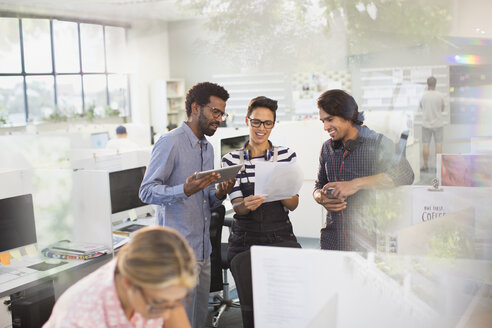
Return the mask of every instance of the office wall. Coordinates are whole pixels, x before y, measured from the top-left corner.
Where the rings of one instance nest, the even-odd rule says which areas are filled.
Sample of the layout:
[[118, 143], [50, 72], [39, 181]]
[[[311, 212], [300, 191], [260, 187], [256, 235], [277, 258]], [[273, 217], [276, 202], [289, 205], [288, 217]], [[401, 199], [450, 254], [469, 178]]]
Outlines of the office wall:
[[[448, 37], [441, 39], [435, 39], [431, 44], [424, 46], [416, 46], [401, 48], [397, 48], [387, 51], [349, 57], [350, 69], [353, 78], [352, 85], [353, 95], [360, 104], [361, 93], [362, 94], [360, 78], [360, 69], [367, 68], [374, 68], [408, 66], [437, 65], [460, 65], [449, 61], [456, 55], [471, 55], [479, 56], [484, 62], [488, 58], [492, 58], [492, 47], [475, 42], [471, 39], [457, 39], [453, 37]], [[470, 138], [477, 136], [488, 136], [492, 130], [492, 121], [488, 118], [475, 124], [465, 123], [456, 123], [445, 126], [444, 135], [443, 152], [448, 153], [467, 153], [471, 151], [470, 146]], [[469, 101], [484, 103], [491, 100], [487, 94], [483, 94]], [[420, 139], [420, 127], [416, 127], [415, 136]], [[431, 158], [434, 157], [434, 148], [431, 144]], [[446, 111], [451, 110], [447, 107]]]
[[490, 12], [492, 12], [492, 2], [489, 0], [470, 0], [466, 1], [454, 0], [453, 2], [451, 28], [450, 35], [458, 37], [475, 38], [492, 38], [492, 20], [490, 20]]
[[169, 62], [168, 24], [164, 22], [147, 21], [132, 23], [132, 27], [128, 30], [127, 37], [129, 51], [131, 103], [132, 107], [132, 122], [152, 125], [152, 118], [150, 110], [150, 85], [154, 80], [163, 79], [167, 79], [170, 77]]
[[[438, 65], [461, 65], [452, 61], [456, 55], [471, 55], [478, 56], [481, 64], [489, 64], [492, 57], [492, 46], [485, 38], [490, 38], [492, 34], [492, 22], [486, 13], [492, 11], [492, 2], [485, 0], [473, 0], [471, 1], [451, 1], [451, 18], [449, 30], [444, 35], [433, 38], [428, 45], [412, 45], [404, 47], [397, 47], [365, 54], [353, 55], [348, 58], [348, 62], [353, 79], [352, 84], [353, 95], [359, 102], [361, 93], [360, 69], [367, 68], [373, 68], [407, 66]], [[444, 136], [443, 153], [470, 153], [470, 138], [476, 136], [488, 136], [492, 130], [492, 121], [488, 119], [481, 120], [476, 124], [463, 123], [447, 125], [444, 130]], [[469, 101], [480, 103], [484, 106], [487, 102], [491, 101], [485, 93], [474, 99], [469, 97]], [[416, 127], [416, 136], [420, 138], [420, 127]], [[434, 148], [431, 144], [431, 158], [434, 157]]]
[[202, 41], [208, 37], [204, 27], [205, 19], [192, 19], [168, 23], [169, 52], [170, 72], [171, 76], [175, 78], [184, 78], [186, 90], [199, 81], [211, 80], [212, 75], [220, 73], [238, 73], [238, 68], [228, 63], [222, 62], [208, 51], [208, 46]]
[[[400, 39], [407, 39], [396, 31], [381, 31], [375, 30], [371, 32], [371, 37], [389, 46], [383, 50], [378, 48], [372, 49], [367, 53], [359, 55], [347, 54], [346, 47], [348, 41], [343, 18], [335, 17], [330, 23], [331, 34], [319, 39], [319, 34], [313, 33], [310, 44], [305, 46], [309, 49], [309, 55], [286, 59], [282, 57], [287, 47], [295, 47], [299, 48], [305, 45], [298, 42], [295, 36], [275, 53], [275, 58], [273, 62], [266, 59], [251, 66], [243, 65], [239, 59], [223, 60], [211, 49], [223, 42], [218, 34], [210, 31], [207, 27], [207, 19], [193, 19], [168, 22], [170, 74], [174, 77], [184, 77], [187, 83], [187, 87], [199, 81], [210, 79], [212, 75], [221, 74], [253, 73], [260, 72], [281, 72], [285, 73], [299, 71], [334, 70], [347, 68], [347, 64], [354, 60], [362, 60], [361, 65], [367, 67], [379, 67], [405, 65], [431, 65], [444, 64], [447, 56], [459, 53], [471, 53], [485, 56], [488, 52], [485, 47], [477, 48], [454, 44], [448, 40], [447, 36], [457, 37], [478, 38], [490, 37], [492, 30], [492, 23], [487, 16], [488, 12], [492, 11], [492, 2], [485, 0], [460, 1], [450, 0], [451, 13], [449, 31], [442, 33], [447, 37], [434, 39], [431, 45], [423, 47], [409, 41], [405, 42]], [[277, 42], [275, 33], [271, 31], [265, 31], [273, 42]], [[477, 27], [483, 30], [485, 34], [476, 31]], [[253, 21], [258, 25], [262, 21]], [[265, 35], [257, 35], [258, 39]], [[443, 26], [449, 22], [443, 21]]]
[[[257, 62], [245, 62], [238, 58], [214, 52], [215, 45], [220, 45], [223, 41], [218, 34], [212, 32], [206, 27], [207, 19], [192, 19], [172, 22], [168, 22], [169, 42], [169, 57], [171, 77], [184, 78], [187, 89], [199, 81], [209, 80], [215, 75], [226, 74], [276, 72], [288, 73], [301, 72], [307, 72], [311, 73], [323, 70], [342, 70], [346, 68], [346, 35], [344, 29], [344, 24], [340, 24], [340, 17], [335, 17], [330, 23], [332, 32], [329, 37], [319, 31], [313, 31], [311, 38], [305, 37], [300, 40], [295, 39], [279, 40], [272, 36], [272, 41], [279, 43], [279, 47]], [[286, 53], [285, 48], [293, 48], [303, 49], [296, 52], [297, 56], [292, 56]], [[252, 45], [251, 52], [259, 51]], [[273, 33], [265, 30], [265, 34]]]

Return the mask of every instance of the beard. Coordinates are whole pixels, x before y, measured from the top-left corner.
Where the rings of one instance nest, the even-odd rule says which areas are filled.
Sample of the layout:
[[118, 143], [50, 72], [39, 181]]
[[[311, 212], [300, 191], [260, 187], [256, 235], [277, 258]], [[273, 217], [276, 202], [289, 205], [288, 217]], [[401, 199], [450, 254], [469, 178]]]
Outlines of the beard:
[[203, 110], [201, 110], [198, 119], [198, 125], [203, 134], [207, 136], [213, 136], [216, 131], [211, 125], [216, 124], [217, 126], [221, 123], [217, 121], [211, 121], [203, 114]]

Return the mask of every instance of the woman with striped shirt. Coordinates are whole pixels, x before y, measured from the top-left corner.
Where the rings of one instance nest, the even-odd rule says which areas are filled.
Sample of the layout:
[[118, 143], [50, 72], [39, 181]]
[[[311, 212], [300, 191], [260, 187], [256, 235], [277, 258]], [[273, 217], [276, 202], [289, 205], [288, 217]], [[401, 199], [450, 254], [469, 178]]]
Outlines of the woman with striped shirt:
[[222, 167], [240, 164], [244, 164], [243, 169], [238, 173], [235, 186], [229, 195], [235, 212], [234, 218], [229, 239], [228, 256], [229, 262], [238, 254], [249, 249], [253, 245], [272, 245], [291, 242], [298, 245], [294, 235], [288, 213], [296, 209], [299, 201], [298, 194], [288, 199], [264, 203], [266, 197], [254, 194], [255, 172], [255, 163], [266, 161], [290, 162], [296, 160], [295, 152], [286, 147], [272, 145], [268, 138], [275, 124], [277, 105], [277, 101], [261, 96], [253, 99], [249, 103], [245, 120], [246, 124], [249, 128], [249, 139], [242, 149], [233, 151], [225, 155], [222, 159]]

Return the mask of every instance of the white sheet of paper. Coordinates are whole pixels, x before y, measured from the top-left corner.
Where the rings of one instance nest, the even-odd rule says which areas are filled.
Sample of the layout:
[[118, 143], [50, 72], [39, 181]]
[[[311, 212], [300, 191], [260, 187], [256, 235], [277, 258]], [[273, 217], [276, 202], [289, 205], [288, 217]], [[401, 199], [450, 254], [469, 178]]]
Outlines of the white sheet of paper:
[[303, 183], [303, 175], [299, 165], [295, 162], [261, 162], [255, 164], [255, 195], [262, 195], [266, 196], [265, 202], [270, 202], [283, 199], [287, 199], [299, 193]]
[[[298, 254], [297, 249], [284, 248], [272, 256], [271, 249], [258, 249], [256, 245], [251, 248], [254, 298], [254, 315], [255, 325], [259, 327], [270, 327], [274, 328], [287, 327], [299, 327], [306, 326], [306, 319], [311, 319], [314, 315], [310, 298], [313, 294], [312, 285], [310, 282], [315, 271], [310, 256], [298, 257], [295, 258], [300, 261], [299, 265], [293, 265], [287, 257], [293, 253]], [[256, 302], [259, 302], [263, 308], [258, 308]]]
[[[254, 318], [256, 327], [282, 328], [286, 327], [313, 328], [336, 327], [344, 327], [343, 325], [334, 325], [339, 319], [341, 309], [337, 304], [338, 295], [345, 290], [346, 282], [352, 283], [353, 275], [348, 275], [352, 270], [352, 258], [359, 256], [348, 252], [329, 252], [311, 249], [253, 246], [251, 250], [252, 272], [252, 279], [254, 295]], [[357, 327], [352, 324], [345, 327]]]
[[[411, 293], [405, 296], [404, 287], [360, 255], [354, 252], [345, 252], [265, 246], [251, 246], [251, 257], [254, 316], [255, 327], [281, 328], [290, 327], [302, 328], [349, 327], [400, 327], [405, 328], [442, 326], [444, 320], [441, 314], [433, 310]], [[456, 294], [449, 294], [447, 300], [453, 300]], [[441, 296], [436, 287], [434, 297]]]

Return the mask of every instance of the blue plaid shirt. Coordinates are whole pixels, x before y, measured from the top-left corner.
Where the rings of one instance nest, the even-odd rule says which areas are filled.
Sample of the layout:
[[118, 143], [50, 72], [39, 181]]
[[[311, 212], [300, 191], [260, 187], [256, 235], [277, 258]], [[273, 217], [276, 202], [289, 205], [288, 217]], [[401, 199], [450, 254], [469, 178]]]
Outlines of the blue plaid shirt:
[[179, 127], [164, 135], [157, 141], [153, 149], [151, 159], [141, 186], [139, 195], [143, 202], [158, 205], [158, 224], [176, 229], [181, 233], [194, 251], [197, 261], [202, 261], [209, 258], [211, 251], [209, 232], [211, 210], [223, 203], [215, 195], [215, 186], [211, 185], [189, 197], [184, 194], [184, 181], [195, 172], [214, 169], [214, 154], [212, 145], [204, 138], [199, 140], [185, 122]]
[[[358, 136], [352, 143], [351, 150], [345, 149], [343, 145], [338, 148], [332, 147], [329, 139], [323, 144], [319, 160], [319, 168], [314, 190], [321, 189], [327, 182], [344, 181], [349, 181], [359, 178], [384, 173], [390, 177], [396, 186], [412, 184], [414, 179], [414, 173], [406, 157], [399, 157], [395, 150], [395, 144], [388, 138], [364, 126], [355, 126], [358, 130]], [[367, 205], [374, 201], [373, 197], [369, 190], [361, 190], [347, 198], [347, 208], [343, 212], [328, 212], [325, 224], [321, 232], [321, 249], [346, 250], [349, 243], [351, 250], [363, 250], [368, 248], [362, 245], [365, 236], [361, 237], [356, 228], [361, 226], [360, 222], [367, 214]], [[347, 150], [344, 160], [342, 155]]]

